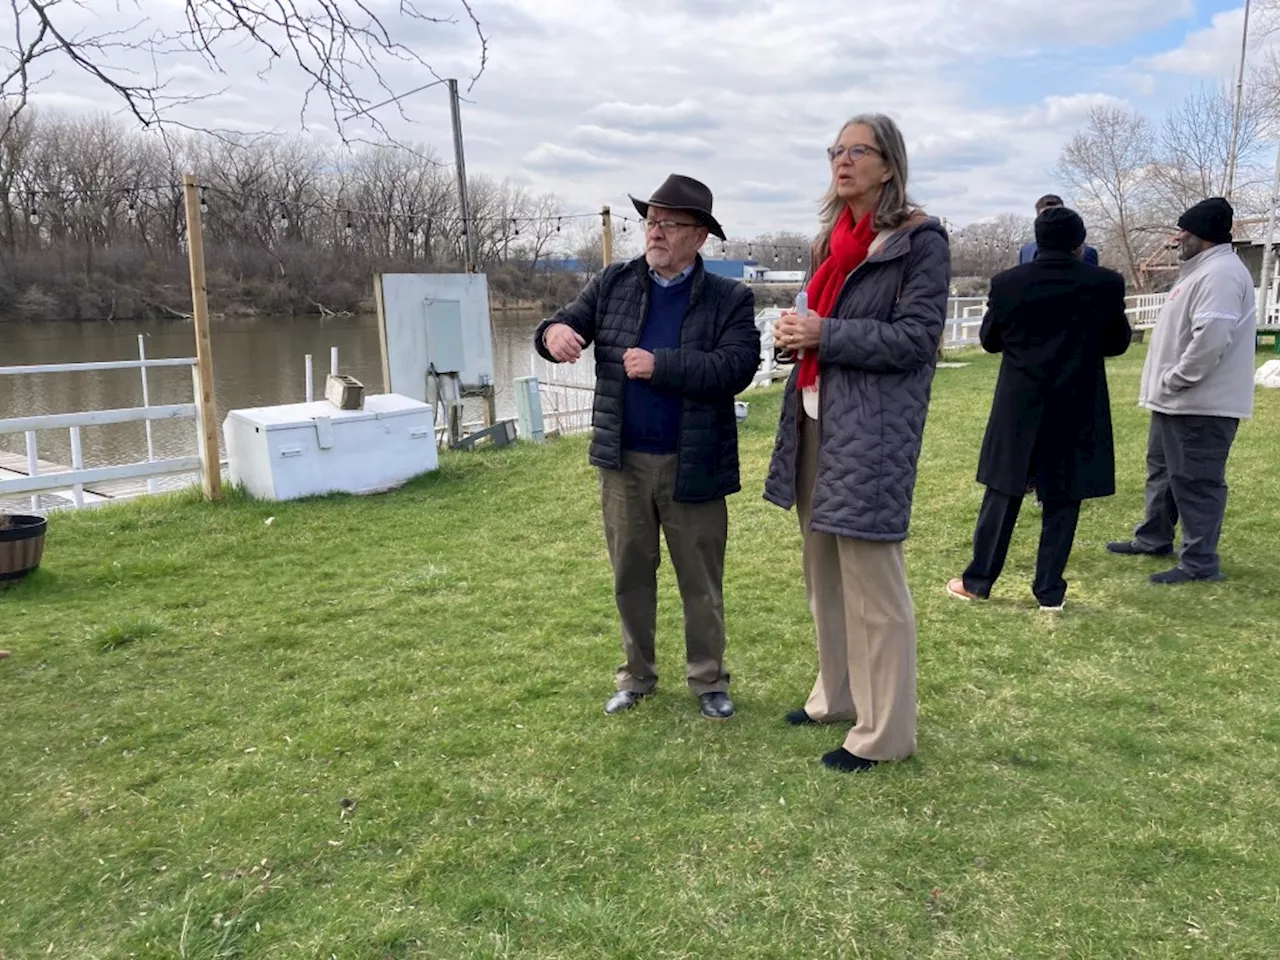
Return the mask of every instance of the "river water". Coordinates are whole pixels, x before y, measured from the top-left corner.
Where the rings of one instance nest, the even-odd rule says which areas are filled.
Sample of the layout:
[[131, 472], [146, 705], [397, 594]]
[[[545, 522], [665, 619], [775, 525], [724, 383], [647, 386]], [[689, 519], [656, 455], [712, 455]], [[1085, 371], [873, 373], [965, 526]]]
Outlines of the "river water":
[[[220, 443], [222, 422], [229, 410], [297, 402], [305, 400], [305, 355], [313, 355], [316, 398], [322, 397], [332, 347], [338, 347], [339, 370], [363, 382], [366, 394], [384, 392], [377, 322], [374, 316], [326, 318], [300, 316], [214, 321], [211, 330]], [[148, 358], [190, 357], [196, 354], [192, 324], [178, 320], [71, 323], [0, 323], [0, 366], [138, 359], [138, 336], [143, 335]], [[0, 376], [0, 418], [142, 406], [142, 390], [139, 370]], [[515, 417], [514, 378], [529, 375], [532, 334], [542, 316], [541, 312], [495, 312], [493, 316], [496, 401], [499, 418]], [[145, 426], [141, 423], [82, 428], [83, 457], [87, 466], [134, 462], [147, 459]], [[192, 403], [192, 378], [188, 367], [149, 370], [149, 398], [151, 405]], [[194, 455], [197, 451], [193, 419], [154, 423], [153, 442], [157, 458]], [[40, 431], [37, 449], [42, 460], [70, 464], [69, 430]], [[19, 453], [26, 449], [22, 435], [0, 437], [0, 448]]]

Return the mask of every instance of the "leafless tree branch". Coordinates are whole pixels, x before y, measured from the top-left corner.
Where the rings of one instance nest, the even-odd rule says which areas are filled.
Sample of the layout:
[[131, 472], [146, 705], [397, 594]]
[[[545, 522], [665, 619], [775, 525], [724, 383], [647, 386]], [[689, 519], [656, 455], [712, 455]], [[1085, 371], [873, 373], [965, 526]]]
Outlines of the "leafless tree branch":
[[[411, 0], [401, 0], [392, 18], [376, 10], [370, 0], [184, 0], [181, 21], [169, 26], [158, 23], [144, 0], [118, 0], [110, 16], [118, 21], [120, 3], [131, 3], [141, 14], [129, 27], [99, 32], [72, 27], [71, 11], [93, 11], [90, 0], [68, 5], [62, 0], [8, 0], [14, 18], [13, 43], [0, 46], [10, 62], [1, 69], [0, 94], [6, 120], [0, 139], [27, 106], [38, 82], [31, 69], [37, 61], [68, 63], [110, 91], [143, 128], [185, 127], [175, 116], [179, 108], [219, 95], [174, 92], [170, 81], [161, 79], [162, 67], [195, 58], [207, 69], [225, 76], [224, 58], [233, 46], [255, 50], [267, 59], [259, 75], [285, 64], [307, 78], [299, 109], [302, 127], [306, 129], [314, 103], [323, 103], [334, 132], [348, 145], [367, 141], [358, 130], [348, 130], [348, 122], [358, 117], [376, 139], [393, 141], [384, 123], [369, 111], [376, 101], [394, 102], [404, 116], [400, 101], [405, 95], [391, 68], [408, 66], [441, 80], [435, 68], [403, 37], [416, 23], [441, 28], [470, 24], [480, 45], [470, 82], [473, 87], [487, 65], [488, 41], [468, 0], [456, 0], [457, 16], [430, 15], [419, 10]], [[124, 53], [151, 57], [154, 78], [143, 78], [118, 65]]]

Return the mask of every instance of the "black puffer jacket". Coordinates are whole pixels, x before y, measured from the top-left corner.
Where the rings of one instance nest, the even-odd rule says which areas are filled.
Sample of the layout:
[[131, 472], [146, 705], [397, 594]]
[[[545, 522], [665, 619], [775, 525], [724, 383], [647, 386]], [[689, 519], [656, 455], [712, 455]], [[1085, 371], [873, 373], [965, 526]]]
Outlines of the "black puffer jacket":
[[[760, 361], [760, 336], [754, 321], [754, 293], [744, 284], [706, 272], [700, 257], [694, 269], [689, 307], [682, 324], [680, 349], [656, 350], [652, 387], [683, 396], [675, 499], [682, 502], [706, 502], [740, 490], [737, 432], [733, 398], [750, 384]], [[567, 323], [595, 348], [596, 377], [590, 462], [603, 468], [621, 469], [624, 385], [623, 353], [638, 343], [647, 312], [651, 279], [643, 256], [629, 262], [612, 265], [590, 280], [578, 298], [538, 326], [534, 339], [536, 349], [545, 359], [552, 360], [543, 341], [546, 328], [555, 323]]]
[[[819, 462], [810, 527], [816, 531], [865, 540], [898, 541], [907, 537], [916, 472], [950, 285], [950, 254], [947, 234], [937, 219], [921, 217], [898, 230], [845, 281], [832, 317], [822, 320], [820, 350]], [[788, 510], [795, 502], [798, 417], [803, 416], [794, 371], [787, 385], [774, 452], [765, 491], [766, 499]]]

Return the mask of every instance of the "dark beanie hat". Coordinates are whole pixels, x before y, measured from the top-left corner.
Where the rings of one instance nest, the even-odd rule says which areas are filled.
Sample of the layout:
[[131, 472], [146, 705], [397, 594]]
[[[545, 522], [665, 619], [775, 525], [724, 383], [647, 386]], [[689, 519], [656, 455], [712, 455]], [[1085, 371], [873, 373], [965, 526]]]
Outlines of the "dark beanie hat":
[[1179, 227], [1204, 240], [1217, 244], [1231, 243], [1232, 238], [1233, 208], [1225, 198], [1215, 197], [1201, 201], [1182, 214], [1177, 223]]
[[1035, 225], [1036, 244], [1042, 250], [1070, 252], [1081, 246], [1086, 239], [1086, 229], [1082, 218], [1074, 211], [1065, 207], [1051, 207], [1046, 209], [1036, 218]]

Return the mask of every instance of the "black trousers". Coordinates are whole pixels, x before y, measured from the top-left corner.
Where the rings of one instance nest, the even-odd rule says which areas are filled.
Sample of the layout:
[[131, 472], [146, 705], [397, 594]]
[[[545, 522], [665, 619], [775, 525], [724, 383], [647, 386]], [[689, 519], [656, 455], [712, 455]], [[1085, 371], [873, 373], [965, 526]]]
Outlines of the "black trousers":
[[[964, 587], [972, 593], [987, 597], [1003, 569], [1023, 498], [1010, 496], [988, 487], [979, 514], [975, 530], [973, 560], [963, 574]], [[1033, 593], [1042, 606], [1060, 606], [1065, 598], [1067, 583], [1063, 575], [1072, 547], [1080, 510], [1080, 501], [1048, 501], [1043, 501], [1041, 529]]]

